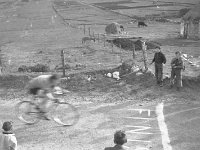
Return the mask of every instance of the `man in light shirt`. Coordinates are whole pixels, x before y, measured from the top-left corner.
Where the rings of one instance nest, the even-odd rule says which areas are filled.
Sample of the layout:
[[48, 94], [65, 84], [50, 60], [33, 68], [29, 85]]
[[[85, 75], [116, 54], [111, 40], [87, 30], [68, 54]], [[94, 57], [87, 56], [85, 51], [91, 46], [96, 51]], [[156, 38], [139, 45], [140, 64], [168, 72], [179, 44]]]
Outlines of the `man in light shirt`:
[[17, 141], [15, 135], [14, 133], [13, 135], [13, 129], [12, 122], [8, 121], [7, 121], [3, 123], [2, 130], [3, 128], [2, 134], [0, 134], [0, 150], [17, 150]]

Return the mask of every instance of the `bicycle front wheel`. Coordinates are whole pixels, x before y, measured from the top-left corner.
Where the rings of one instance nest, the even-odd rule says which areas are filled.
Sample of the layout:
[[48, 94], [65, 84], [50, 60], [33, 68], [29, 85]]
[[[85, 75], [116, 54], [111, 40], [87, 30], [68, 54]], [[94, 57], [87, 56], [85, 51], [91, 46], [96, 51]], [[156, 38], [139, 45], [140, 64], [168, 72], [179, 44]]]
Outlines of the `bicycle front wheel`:
[[74, 125], [78, 122], [79, 118], [79, 114], [76, 108], [72, 105], [68, 103], [64, 102], [59, 102], [61, 103], [58, 103], [53, 114], [52, 115], [54, 121], [60, 125], [65, 126], [70, 126]]
[[35, 109], [36, 107], [37, 106], [33, 103], [29, 101], [21, 101], [23, 102], [19, 102], [16, 106], [15, 108], [16, 114], [18, 118], [19, 119], [23, 122], [27, 124], [34, 124], [38, 122], [39, 122], [38, 113], [39, 112]]

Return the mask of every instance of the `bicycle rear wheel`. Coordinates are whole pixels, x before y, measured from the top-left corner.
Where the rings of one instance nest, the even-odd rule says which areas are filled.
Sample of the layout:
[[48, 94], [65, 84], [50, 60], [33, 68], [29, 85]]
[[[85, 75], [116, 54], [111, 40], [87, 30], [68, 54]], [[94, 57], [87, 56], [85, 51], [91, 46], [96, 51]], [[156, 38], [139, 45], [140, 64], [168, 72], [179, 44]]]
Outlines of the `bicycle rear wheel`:
[[54, 113], [52, 115], [54, 121], [60, 125], [65, 126], [70, 126], [74, 125], [78, 122], [79, 118], [79, 114], [76, 108], [72, 105], [68, 103], [64, 102], [59, 102], [55, 108]]
[[39, 113], [38, 110], [34, 109], [36, 108], [36, 105], [33, 103], [29, 101], [21, 101], [23, 102], [19, 102], [16, 106], [15, 108], [16, 114], [18, 118], [18, 119], [27, 124], [34, 124], [38, 122], [39, 122], [40, 118], [39, 120], [38, 113]]

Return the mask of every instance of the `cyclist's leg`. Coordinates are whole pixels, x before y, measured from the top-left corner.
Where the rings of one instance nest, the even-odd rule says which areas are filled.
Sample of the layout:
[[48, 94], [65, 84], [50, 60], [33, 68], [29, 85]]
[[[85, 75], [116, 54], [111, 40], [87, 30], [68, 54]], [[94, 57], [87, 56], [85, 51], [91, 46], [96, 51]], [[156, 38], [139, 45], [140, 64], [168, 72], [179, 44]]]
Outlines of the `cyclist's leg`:
[[[38, 88], [33, 88], [28, 90], [29, 98], [32, 102], [35, 102], [37, 95], [37, 91], [40, 89]], [[30, 112], [31, 112], [32, 107], [30, 104], [27, 108], [27, 113]]]
[[45, 114], [46, 110], [46, 106], [48, 101], [48, 98], [47, 98], [45, 90], [40, 89], [37, 94], [39, 96], [40, 100], [38, 104], [41, 110], [41, 112], [44, 112]]
[[53, 95], [51, 94], [53, 93], [47, 93], [46, 91], [45, 97], [43, 99], [42, 105], [44, 106], [45, 112], [48, 112], [48, 110], [52, 104], [52, 101], [51, 100], [55, 99]]

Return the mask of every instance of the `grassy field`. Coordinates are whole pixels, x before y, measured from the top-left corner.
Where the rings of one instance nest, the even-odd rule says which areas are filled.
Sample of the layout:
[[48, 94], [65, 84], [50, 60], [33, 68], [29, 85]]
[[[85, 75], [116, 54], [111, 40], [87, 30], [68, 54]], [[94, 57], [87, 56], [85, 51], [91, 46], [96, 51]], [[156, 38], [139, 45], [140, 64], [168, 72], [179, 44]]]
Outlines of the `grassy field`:
[[[84, 44], [80, 43], [83, 36], [88, 36], [88, 29], [90, 28], [91, 34], [103, 34], [106, 25], [112, 22], [119, 22], [123, 24], [127, 33], [131, 36], [138, 37], [143, 37], [147, 39], [156, 41], [162, 44], [161, 48], [167, 57], [167, 64], [165, 67], [164, 72], [165, 76], [170, 74], [170, 61], [174, 56], [174, 52], [179, 50], [186, 54], [194, 56], [194, 60], [198, 65], [199, 61], [199, 49], [200, 41], [182, 40], [177, 38], [179, 34], [179, 24], [171, 22], [162, 23], [149, 19], [149, 15], [155, 17], [170, 16], [170, 19], [179, 20], [181, 18], [174, 18], [180, 9], [193, 6], [197, 1], [194, 0], [189, 3], [186, 1], [176, 1], [176, 3], [162, 0], [158, 2], [159, 8], [153, 5], [152, 1], [128, 1], [120, 2], [114, 0], [112, 4], [107, 1], [93, 1], [89, 0], [77, 1], [65, 1], [61, 0], [55, 1], [43, 0], [31, 1], [33, 0], [25, 1], [4, 1], [2, 0], [0, 4], [1, 10], [0, 42], [1, 46], [1, 52], [3, 59], [3, 63], [6, 74], [22, 74], [17, 71], [19, 66], [24, 65], [30, 66], [38, 64], [47, 64], [53, 73], [56, 66], [61, 66], [61, 60], [60, 51], [65, 50], [65, 63], [71, 66], [71, 69], [66, 70], [66, 74], [105, 69], [119, 66], [121, 62], [132, 58], [132, 52], [122, 50], [116, 47], [112, 49], [110, 44], [106, 43], [105, 47], [101, 38], [100, 42]], [[190, 76], [197, 76], [199, 73], [199, 68], [193, 67], [189, 64], [186, 63], [186, 70], [183, 75]], [[140, 17], [146, 17], [148, 26], [147, 28], [138, 28], [136, 22], [134, 22], [135, 16]], [[143, 66], [142, 57], [142, 53], [138, 50], [136, 58], [138, 65]], [[148, 52], [148, 62], [152, 61], [153, 53], [150, 49]], [[74, 66], [82, 64], [82, 69], [77, 70]], [[37, 75], [42, 73], [24, 73], [31, 76]], [[115, 6], [123, 6], [124, 9], [119, 9]], [[84, 35], [84, 25], [86, 25], [86, 32]], [[154, 66], [148, 66], [153, 70]], [[132, 7], [126, 9], [124, 7]], [[110, 7], [106, 9], [105, 7]]]

